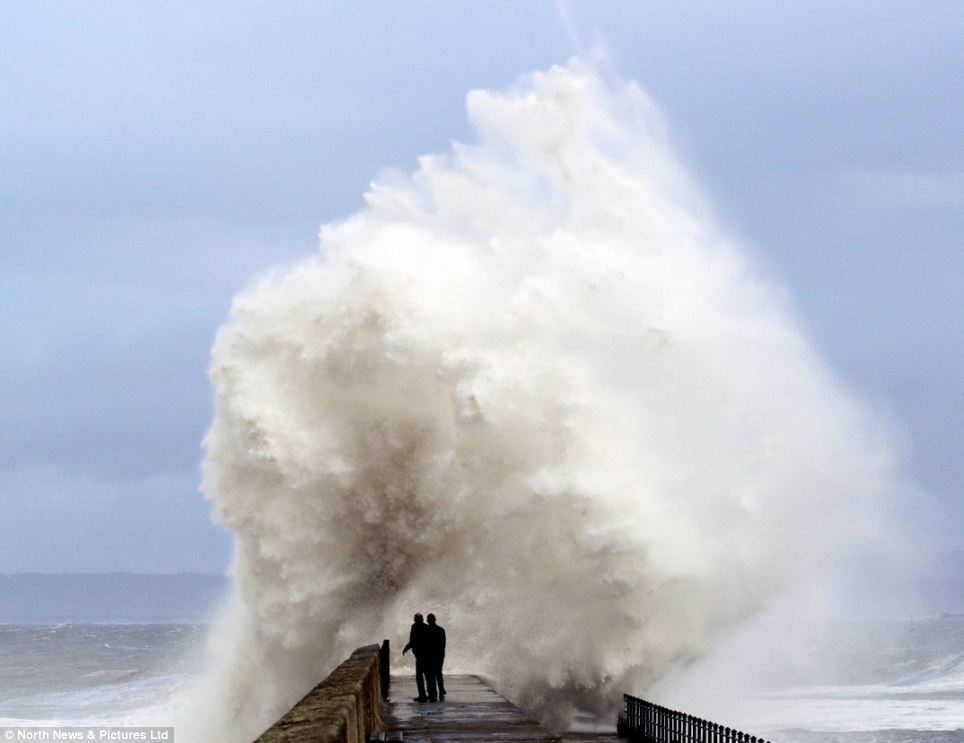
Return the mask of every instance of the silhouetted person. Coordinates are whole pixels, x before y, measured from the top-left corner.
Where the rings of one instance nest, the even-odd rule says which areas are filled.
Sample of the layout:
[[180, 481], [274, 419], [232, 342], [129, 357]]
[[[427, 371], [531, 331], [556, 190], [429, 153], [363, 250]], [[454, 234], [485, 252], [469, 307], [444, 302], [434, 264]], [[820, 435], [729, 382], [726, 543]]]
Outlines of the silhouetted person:
[[444, 698], [446, 694], [442, 669], [444, 664], [446, 640], [446, 636], [444, 628], [437, 624], [435, 615], [431, 613], [427, 615], [428, 648], [431, 666], [431, 671], [434, 675], [440, 700]]
[[[413, 700], [419, 702], [438, 701], [435, 675], [430, 660], [430, 647], [428, 626], [424, 623], [422, 613], [415, 613], [414, 622], [411, 627], [409, 641], [403, 650], [403, 655], [411, 649], [416, 659], [416, 680], [419, 695]], [[426, 681], [428, 685], [428, 696], [426, 696]]]

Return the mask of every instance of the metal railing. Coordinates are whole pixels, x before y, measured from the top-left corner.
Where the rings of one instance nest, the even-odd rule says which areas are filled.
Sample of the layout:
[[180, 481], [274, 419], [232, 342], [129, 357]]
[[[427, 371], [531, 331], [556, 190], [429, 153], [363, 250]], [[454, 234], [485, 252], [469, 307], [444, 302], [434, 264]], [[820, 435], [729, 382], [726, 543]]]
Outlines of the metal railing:
[[688, 714], [663, 707], [629, 695], [624, 695], [625, 708], [619, 718], [617, 729], [620, 736], [639, 741], [662, 743], [769, 743], [765, 740]]

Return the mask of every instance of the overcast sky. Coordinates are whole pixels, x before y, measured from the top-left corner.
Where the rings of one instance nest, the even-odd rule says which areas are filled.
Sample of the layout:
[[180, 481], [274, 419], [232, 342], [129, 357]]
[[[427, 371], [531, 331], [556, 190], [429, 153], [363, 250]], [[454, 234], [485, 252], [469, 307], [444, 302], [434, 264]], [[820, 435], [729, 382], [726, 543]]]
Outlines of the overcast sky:
[[922, 490], [920, 525], [936, 545], [953, 546], [964, 536], [964, 373], [964, 9], [958, 0], [939, 2], [624, 2], [493, 2], [73, 3], [48, 1], [0, 3], [0, 411], [0, 571], [224, 571], [229, 553], [228, 535], [210, 525], [207, 505], [197, 492], [200, 443], [212, 412], [206, 370], [210, 344], [235, 292], [259, 272], [313, 253], [319, 225], [357, 209], [369, 181], [386, 166], [411, 170], [419, 154], [444, 150], [452, 139], [469, 139], [463, 97], [473, 87], [504, 88], [523, 73], [559, 63], [600, 37], [620, 74], [637, 80], [665, 109], [682, 154], [716, 203], [722, 219], [789, 290], [813, 339], [846, 385], [876, 407], [901, 441], [906, 476]]

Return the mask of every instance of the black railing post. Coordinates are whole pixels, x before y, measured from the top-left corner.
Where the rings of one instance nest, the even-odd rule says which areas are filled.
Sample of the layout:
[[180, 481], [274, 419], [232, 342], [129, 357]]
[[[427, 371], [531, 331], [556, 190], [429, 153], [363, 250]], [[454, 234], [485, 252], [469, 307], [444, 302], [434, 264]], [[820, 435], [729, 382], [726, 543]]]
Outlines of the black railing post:
[[388, 699], [390, 684], [390, 644], [388, 639], [385, 639], [380, 647], [379, 656], [379, 666], [381, 694], [384, 699]]

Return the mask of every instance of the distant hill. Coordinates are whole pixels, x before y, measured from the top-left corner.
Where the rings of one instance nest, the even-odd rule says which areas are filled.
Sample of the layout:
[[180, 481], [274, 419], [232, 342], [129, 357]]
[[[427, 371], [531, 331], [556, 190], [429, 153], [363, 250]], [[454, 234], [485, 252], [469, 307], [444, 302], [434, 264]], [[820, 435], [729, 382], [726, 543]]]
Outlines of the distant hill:
[[75, 622], [110, 623], [195, 623], [209, 621], [217, 607], [228, 593], [230, 582], [227, 577], [190, 573], [145, 575], [119, 572], [100, 574], [42, 574], [36, 573], [0, 574], [0, 623], [37, 624]]

